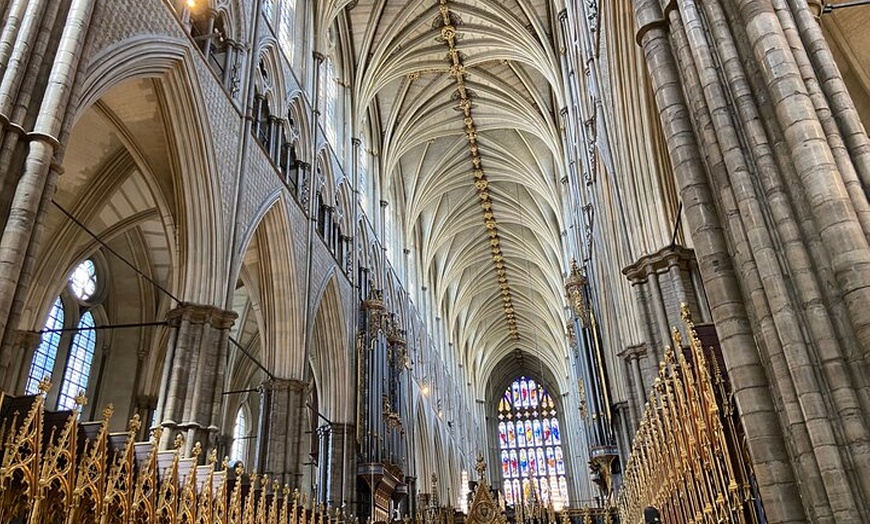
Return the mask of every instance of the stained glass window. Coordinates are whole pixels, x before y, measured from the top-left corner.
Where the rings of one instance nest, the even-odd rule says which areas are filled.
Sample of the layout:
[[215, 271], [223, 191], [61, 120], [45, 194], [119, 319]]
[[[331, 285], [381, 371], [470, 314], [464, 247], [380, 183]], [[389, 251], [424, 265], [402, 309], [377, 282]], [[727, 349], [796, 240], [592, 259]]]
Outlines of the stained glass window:
[[74, 269], [69, 278], [70, 286], [73, 293], [80, 300], [86, 301], [92, 297], [96, 291], [97, 285], [97, 280], [95, 267], [92, 261], [89, 259], [83, 262]]
[[554, 402], [548, 391], [538, 381], [525, 377], [518, 377], [505, 391], [498, 403], [499, 433], [504, 481], [505, 499], [508, 504], [517, 504], [529, 501], [532, 496], [547, 503], [552, 502], [554, 509], [559, 510], [567, 503], [567, 490], [566, 471], [559, 432], [559, 424]]
[[[26, 386], [26, 394], [37, 394], [39, 382], [45, 377], [52, 375], [61, 336], [61, 332], [44, 332], [41, 337], [41, 341], [34, 355], [31, 366]], [[46, 330], [58, 330], [63, 328], [64, 318], [64, 308], [59, 296], [50, 310], [44, 328]]]
[[[81, 391], [86, 393], [95, 356], [96, 339], [95, 320], [92, 311], [99, 307], [99, 302], [104, 299], [104, 294], [98, 292], [102, 284], [98, 279], [95, 263], [90, 259], [86, 259], [75, 267], [67, 277], [68, 286], [56, 300], [49, 312], [42, 331], [41, 342], [34, 354], [25, 388], [27, 394], [37, 394], [39, 381], [47, 376], [51, 378], [55, 369], [63, 369], [56, 405], [57, 410], [69, 410], [75, 408], [75, 399]], [[67, 329], [67, 334], [62, 337], [66, 322], [68, 326], [75, 325], [75, 329]], [[58, 377], [52, 377], [52, 383], [58, 384]]]
[[63, 410], [72, 409], [75, 405], [75, 398], [79, 392], [86, 392], [96, 344], [96, 336], [94, 328], [94, 320], [91, 312], [87, 312], [82, 315], [77, 327], [78, 329], [73, 338], [58, 401], [58, 409]]

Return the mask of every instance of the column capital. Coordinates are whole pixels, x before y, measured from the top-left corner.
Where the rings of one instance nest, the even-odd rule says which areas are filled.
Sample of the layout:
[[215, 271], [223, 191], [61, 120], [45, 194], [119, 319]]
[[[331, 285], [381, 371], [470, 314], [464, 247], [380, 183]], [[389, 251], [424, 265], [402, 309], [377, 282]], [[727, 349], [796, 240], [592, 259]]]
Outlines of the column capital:
[[42, 337], [40, 333], [35, 331], [15, 330], [13, 338], [14, 347], [28, 351], [36, 349], [40, 344]]
[[642, 45], [643, 37], [651, 30], [657, 28], [663, 30], [667, 30], [667, 25], [660, 5], [659, 0], [634, 0], [637, 32], [635, 36], [637, 44]]
[[644, 357], [647, 353], [647, 346], [643, 343], [626, 346], [622, 351], [621, 351], [616, 355], [622, 358], [627, 362]]
[[808, 6], [814, 17], [818, 20], [823, 12], [827, 2], [826, 0], [807, 0]]
[[178, 327], [183, 320], [193, 324], [208, 324], [217, 329], [229, 329], [233, 324], [238, 316], [236, 312], [229, 310], [223, 310], [215, 306], [194, 304], [190, 303], [182, 302], [175, 308], [166, 313], [166, 318], [170, 326]]
[[294, 379], [271, 378], [262, 382], [259, 387], [260, 391], [293, 391], [302, 392], [307, 391], [308, 385], [305, 381]]

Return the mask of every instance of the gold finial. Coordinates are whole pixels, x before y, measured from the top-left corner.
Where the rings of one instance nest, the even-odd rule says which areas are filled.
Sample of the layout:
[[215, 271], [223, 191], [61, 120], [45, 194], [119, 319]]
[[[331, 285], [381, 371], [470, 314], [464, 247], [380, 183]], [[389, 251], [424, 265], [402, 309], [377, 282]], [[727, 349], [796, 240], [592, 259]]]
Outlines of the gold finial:
[[103, 409], [102, 413], [104, 421], [108, 421], [112, 416], [114, 412], [114, 409], [113, 404], [109, 404]]
[[202, 447], [200, 442], [198, 440], [194, 445], [194, 446], [191, 452], [191, 456], [195, 458], [198, 458], [202, 451]]
[[681, 302], [680, 307], [680, 311], [681, 317], [687, 324], [692, 322], [692, 317], [690, 309], [688, 304], [684, 302]]
[[85, 393], [83, 390], [79, 390], [79, 391], [74, 400], [75, 403], [79, 409], [83, 407], [87, 404], [87, 396], [86, 398]]
[[176, 450], [179, 450], [184, 444], [184, 438], [182, 434], [178, 433], [175, 438], [174, 441], [174, 446]]
[[480, 453], [477, 454], [476, 464], [475, 468], [479, 476], [483, 478], [486, 468], [486, 464], [483, 455]]
[[47, 394], [51, 387], [51, 375], [45, 375], [39, 382], [37, 387], [40, 392], [44, 394]]
[[229, 457], [225, 455], [223, 459], [222, 458], [221, 466], [223, 470], [227, 470], [229, 465]]
[[152, 430], [152, 438], [155, 442], [159, 442], [162, 437], [164, 430], [162, 427], [158, 426]]
[[141, 426], [140, 417], [138, 413], [131, 418], [128, 426], [131, 433], [135, 433], [139, 430]]
[[672, 340], [673, 338], [675, 348], [681, 348], [682, 346], [682, 336], [679, 330], [675, 327], [673, 327], [672, 330]]
[[241, 477], [244, 473], [244, 467], [241, 461], [237, 461], [234, 468], [234, 471], [237, 477]]
[[212, 466], [217, 463], [217, 452], [216, 448], [214, 448], [209, 452], [208, 463]]

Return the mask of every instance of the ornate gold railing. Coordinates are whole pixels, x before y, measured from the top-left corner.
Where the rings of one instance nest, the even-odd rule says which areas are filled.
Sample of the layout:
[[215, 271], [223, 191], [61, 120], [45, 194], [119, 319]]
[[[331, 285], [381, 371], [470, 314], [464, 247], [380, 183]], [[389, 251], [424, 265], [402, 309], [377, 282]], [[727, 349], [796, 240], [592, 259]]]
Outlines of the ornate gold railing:
[[100, 423], [79, 423], [79, 412], [86, 399], [80, 397], [74, 410], [61, 421], [46, 420], [58, 415], [44, 410], [44, 399], [50, 385], [44, 381], [23, 418], [18, 411], [0, 421], [0, 434], [3, 444], [0, 466], [0, 522], [47, 523], [151, 524], [333, 524], [349, 522], [343, 514], [313, 509], [299, 493], [257, 474], [246, 475], [240, 465], [230, 472], [225, 458], [218, 468], [216, 453], [212, 452], [203, 465], [198, 465], [201, 447], [195, 443], [190, 457], [182, 457], [183, 440], [178, 436], [174, 450], [158, 451], [161, 428], [153, 430], [150, 442], [135, 442], [140, 426], [138, 415], [131, 420], [126, 433], [110, 434], [108, 428], [113, 408], [105, 408]]
[[629, 524], [643, 523], [643, 510], [650, 505], [661, 512], [662, 522], [675, 524], [726, 523], [757, 523], [761, 505], [753, 494], [751, 482], [752, 472], [743, 444], [743, 436], [736, 418], [732, 400], [715, 355], [710, 359], [698, 337], [685, 304], [682, 315], [689, 338], [688, 348], [683, 349], [679, 330], [673, 330], [674, 351], [668, 346], [650, 397], [624, 472], [623, 483], [618, 500], [621, 522]]

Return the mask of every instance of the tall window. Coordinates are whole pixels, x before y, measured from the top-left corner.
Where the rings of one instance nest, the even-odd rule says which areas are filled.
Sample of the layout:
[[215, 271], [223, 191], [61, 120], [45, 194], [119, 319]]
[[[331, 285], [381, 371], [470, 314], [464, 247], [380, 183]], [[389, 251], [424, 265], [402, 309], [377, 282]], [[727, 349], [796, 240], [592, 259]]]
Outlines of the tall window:
[[80, 391], [87, 391], [88, 379], [94, 356], [96, 341], [93, 315], [89, 312], [85, 312], [78, 324], [78, 329], [73, 338], [58, 402], [58, 409], [72, 409], [75, 405], [75, 398]]
[[368, 167], [369, 155], [365, 138], [361, 138], [358, 148], [358, 191], [361, 207], [364, 213], [369, 214], [368, 181]]
[[335, 62], [333, 58], [327, 58], [322, 67], [322, 76], [321, 80], [324, 97], [324, 125], [327, 138], [332, 147], [337, 151], [339, 146], [338, 141], [338, 124], [337, 120], [338, 100], [338, 82], [337, 80]]
[[236, 76], [239, 68], [238, 57], [238, 47], [228, 34], [226, 15], [221, 11], [211, 9], [204, 3], [191, 8], [190, 29], [190, 34], [211, 68], [221, 80], [224, 86], [234, 94], [238, 88]]
[[46, 331], [42, 334], [40, 344], [34, 355], [27, 381], [26, 388], [26, 394], [35, 394], [38, 390], [38, 384], [43, 378], [52, 376], [62, 332], [58, 331], [64, 327], [64, 306], [59, 296], [50, 310], [44, 327]]
[[279, 45], [283, 51], [287, 59], [291, 64], [295, 63], [296, 40], [301, 37], [296, 30], [296, 0], [281, 0], [280, 9], [280, 15], [278, 25], [278, 37]]
[[498, 404], [499, 432], [504, 494], [507, 503], [513, 505], [530, 501], [533, 497], [545, 504], [552, 502], [555, 509], [559, 510], [566, 504], [568, 499], [565, 462], [561, 445], [560, 425], [552, 398], [543, 386], [524, 376], [518, 378], [505, 391]]
[[243, 404], [239, 409], [237, 413], [233, 429], [233, 439], [230, 452], [230, 457], [232, 461], [239, 461], [243, 463], [247, 463], [247, 445], [249, 426], [248, 416], [246, 412], [246, 408]]
[[[38, 390], [39, 381], [46, 377], [53, 377], [62, 374], [57, 405], [57, 409], [67, 410], [75, 407], [75, 398], [81, 392], [87, 391], [96, 348], [96, 325], [92, 310], [99, 306], [100, 286], [95, 265], [92, 260], [88, 259], [81, 263], [70, 273], [67, 289], [57, 298], [49, 312], [44, 328], [40, 344], [34, 354], [25, 388], [26, 394], [35, 394]], [[66, 333], [62, 329], [74, 327]]]

